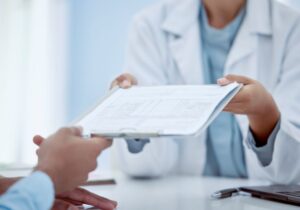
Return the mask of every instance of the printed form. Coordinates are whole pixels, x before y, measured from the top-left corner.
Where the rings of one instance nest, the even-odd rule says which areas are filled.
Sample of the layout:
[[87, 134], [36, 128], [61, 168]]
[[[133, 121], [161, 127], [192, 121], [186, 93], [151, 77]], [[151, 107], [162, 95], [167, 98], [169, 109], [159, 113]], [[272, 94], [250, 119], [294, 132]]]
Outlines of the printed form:
[[237, 83], [233, 83], [223, 87], [217, 85], [181, 86], [165, 86], [143, 87], [136, 86], [129, 89], [118, 89], [114, 91], [102, 101], [93, 109], [87, 114], [82, 117], [76, 124], [82, 126], [86, 134], [90, 134], [111, 137], [144, 137], [197, 135], [209, 125], [214, 118], [218, 115], [234, 96], [242, 86]]

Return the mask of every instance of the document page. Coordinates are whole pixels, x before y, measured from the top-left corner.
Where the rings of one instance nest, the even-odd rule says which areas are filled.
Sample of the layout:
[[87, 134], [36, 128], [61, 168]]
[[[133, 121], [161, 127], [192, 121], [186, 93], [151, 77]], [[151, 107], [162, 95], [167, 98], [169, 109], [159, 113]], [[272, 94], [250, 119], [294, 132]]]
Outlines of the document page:
[[144, 87], [133, 87], [129, 89], [118, 89], [112, 93], [95, 108], [87, 114], [75, 124], [83, 126], [85, 133], [98, 135], [118, 137], [119, 136], [135, 136], [134, 134], [139, 136], [148, 135], [169, 136], [192, 135], [205, 126], [207, 126], [207, 122], [211, 121], [210, 117], [216, 115], [215, 111], [222, 111], [215, 108], [226, 105], [226, 99], [233, 91], [237, 92], [240, 84], [234, 83], [223, 87], [216, 85], [188, 86], [166, 86]]

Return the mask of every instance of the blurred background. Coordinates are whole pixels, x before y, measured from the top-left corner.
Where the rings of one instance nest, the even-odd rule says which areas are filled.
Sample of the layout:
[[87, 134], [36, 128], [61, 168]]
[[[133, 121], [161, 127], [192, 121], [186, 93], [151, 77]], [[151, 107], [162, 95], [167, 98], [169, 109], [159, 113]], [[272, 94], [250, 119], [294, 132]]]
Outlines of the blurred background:
[[[47, 136], [58, 128], [69, 124], [99, 100], [107, 91], [111, 80], [124, 69], [122, 68], [128, 28], [133, 15], [142, 8], [158, 0], [0, 0], [0, 133], [0, 167], [5, 167], [14, 163], [19, 164], [34, 165], [36, 161], [35, 154], [35, 147], [32, 142], [32, 137], [36, 134]], [[102, 169], [110, 169], [110, 151], [108, 150], [101, 157], [99, 161]], [[295, 7], [300, 9], [300, 0], [280, 0]]]

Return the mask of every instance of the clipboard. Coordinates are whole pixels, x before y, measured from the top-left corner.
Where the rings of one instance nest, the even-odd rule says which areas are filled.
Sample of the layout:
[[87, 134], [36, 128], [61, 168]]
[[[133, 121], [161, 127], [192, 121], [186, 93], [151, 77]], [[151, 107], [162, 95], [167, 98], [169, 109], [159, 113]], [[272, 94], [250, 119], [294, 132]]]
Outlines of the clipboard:
[[[82, 126], [84, 130], [84, 134], [90, 136], [98, 136], [110, 138], [125, 138], [130, 139], [187, 136], [196, 136], [201, 134], [220, 113], [230, 101], [239, 91], [243, 86], [237, 83], [233, 83], [223, 87], [216, 85], [161, 86], [133, 87], [129, 89], [122, 89], [116, 88], [111, 91], [93, 107], [74, 122], [73, 125]], [[201, 106], [204, 109], [202, 114]]]

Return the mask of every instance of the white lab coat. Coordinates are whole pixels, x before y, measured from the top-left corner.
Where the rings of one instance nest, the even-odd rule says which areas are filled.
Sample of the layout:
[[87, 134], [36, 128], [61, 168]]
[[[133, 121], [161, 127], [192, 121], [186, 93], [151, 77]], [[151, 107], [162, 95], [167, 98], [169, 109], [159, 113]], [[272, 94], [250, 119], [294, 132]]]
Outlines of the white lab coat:
[[[225, 68], [225, 75], [230, 74], [244, 75], [260, 81], [273, 96], [281, 112], [281, 125], [275, 141], [273, 159], [270, 165], [263, 167], [255, 154], [249, 147], [246, 140], [249, 128], [247, 117], [240, 115], [236, 115], [239, 124], [243, 135], [247, 169], [250, 178], [257, 178], [266, 179], [278, 183], [285, 183], [300, 182], [300, 47], [300, 16], [298, 12], [274, 0], [248, 0], [246, 16], [230, 52]], [[203, 84], [201, 47], [198, 17], [199, 0], [170, 0], [160, 2], [144, 10], [135, 17], [129, 37], [129, 43], [126, 61], [126, 71], [134, 75], [137, 79], [140, 85], [196, 84]], [[206, 133], [198, 137], [179, 139], [151, 139], [151, 143], [147, 144], [142, 152], [138, 154], [132, 154], [128, 152], [126, 142], [117, 140], [115, 141], [120, 167], [128, 174], [132, 176], [161, 176], [171, 173], [197, 175], [201, 175], [206, 161]]]

